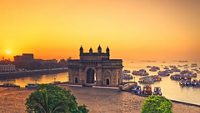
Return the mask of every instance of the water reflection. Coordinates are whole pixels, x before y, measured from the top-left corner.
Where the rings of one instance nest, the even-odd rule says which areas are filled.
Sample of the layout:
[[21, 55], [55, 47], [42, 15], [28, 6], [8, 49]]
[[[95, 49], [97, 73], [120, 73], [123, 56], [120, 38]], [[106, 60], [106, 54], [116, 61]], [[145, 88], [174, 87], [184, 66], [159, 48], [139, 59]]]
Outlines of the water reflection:
[[40, 83], [38, 84], [45, 83], [51, 83], [55, 81], [59, 81], [64, 82], [68, 81], [68, 73], [66, 72], [64, 73], [53, 74], [47, 75], [41, 75], [37, 76], [25, 77], [20, 78], [12, 79], [8, 81], [9, 80], [2, 80], [1, 79], [0, 84], [2, 84], [6, 82], [13, 83], [17, 85], [20, 85], [20, 87], [25, 87], [27, 84], [32, 83]]

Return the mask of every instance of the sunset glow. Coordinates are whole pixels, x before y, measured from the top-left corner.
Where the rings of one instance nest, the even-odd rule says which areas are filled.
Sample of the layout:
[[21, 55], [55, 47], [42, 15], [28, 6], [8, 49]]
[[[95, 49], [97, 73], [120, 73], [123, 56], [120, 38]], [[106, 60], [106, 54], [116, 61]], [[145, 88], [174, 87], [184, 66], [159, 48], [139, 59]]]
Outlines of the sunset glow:
[[46, 59], [55, 58], [59, 59], [68, 57], [77, 58], [80, 52], [78, 52], [80, 45], [83, 45], [84, 51], [88, 51], [91, 46], [95, 51], [100, 43], [104, 51], [108, 45], [111, 49], [112, 57], [119, 57], [125, 59], [136, 59], [140, 60], [149, 59], [157, 60], [180, 59], [199, 59], [200, 57], [200, 10], [200, 1], [195, 2], [186, 0], [131, 0], [55, 0], [0, 0], [0, 58], [6, 54], [11, 54], [11, 50], [6, 50], [6, 53], [4, 52], [5, 48], [12, 48], [12, 55], [24, 53], [22, 52], [34, 53], [37, 58], [42, 58]]
[[10, 55], [12, 53], [11, 50], [7, 50], [4, 52], [8, 55]]

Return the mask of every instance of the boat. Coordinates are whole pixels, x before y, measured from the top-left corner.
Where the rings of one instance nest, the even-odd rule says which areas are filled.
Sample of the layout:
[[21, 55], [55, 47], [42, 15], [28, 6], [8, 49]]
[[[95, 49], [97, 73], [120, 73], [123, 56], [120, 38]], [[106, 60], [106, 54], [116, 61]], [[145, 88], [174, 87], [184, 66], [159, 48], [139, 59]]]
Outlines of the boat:
[[162, 96], [161, 88], [159, 87], [154, 87], [153, 95], [158, 95]]
[[149, 71], [154, 72], [158, 71], [159, 69], [160, 71], [160, 68], [156, 66], [152, 66], [149, 70]]
[[143, 87], [142, 94], [143, 96], [147, 96], [152, 95], [152, 89], [150, 85], [147, 85]]
[[131, 90], [134, 94], [139, 95], [143, 94], [142, 93], [141, 86], [137, 86], [132, 89]]
[[148, 76], [146, 77], [139, 78], [139, 81], [138, 82], [142, 84], [153, 84], [155, 82], [154, 79], [154, 78]]
[[177, 68], [172, 68], [171, 71], [174, 72], [181, 72], [181, 70]]
[[168, 76], [171, 74], [167, 72], [169, 71], [164, 70], [166, 71], [160, 71], [159, 70], [158, 75], [163, 77]]
[[28, 84], [24, 87], [26, 88], [31, 89], [37, 89], [38, 88], [38, 84]]
[[186, 70], [184, 70], [180, 72], [181, 76], [189, 78], [196, 78], [197, 77], [197, 73], [195, 73], [192, 71]]
[[123, 85], [119, 85], [119, 89], [122, 91], [130, 91], [133, 87], [137, 86], [137, 82], [134, 82], [130, 83], [126, 83]]
[[152, 76], [148, 76], [140, 78], [139, 77], [139, 81], [138, 82], [142, 84], [154, 84], [152, 83], [161, 81], [161, 77], [157, 76], [158, 75], [154, 75]]
[[187, 79], [188, 80], [181, 80], [179, 83], [180, 86], [188, 86], [186, 87], [192, 86], [192, 84], [191, 80]]
[[200, 69], [199, 71], [197, 68], [193, 68], [195, 69], [191, 69], [197, 73], [200, 73]]
[[151, 68], [151, 66], [146, 66], [147, 68]]
[[191, 83], [193, 87], [199, 87], [200, 85], [200, 81], [199, 81], [196, 79], [194, 79], [194, 81], [193, 79]]
[[133, 76], [130, 74], [125, 73], [122, 75], [122, 79], [125, 80], [129, 80], [133, 79]]
[[145, 69], [141, 69], [138, 71], [133, 71], [132, 73], [133, 75], [144, 76], [148, 76], [149, 74]]
[[1, 85], [0, 86], [1, 87], [7, 87], [20, 88], [20, 86], [12, 83], [5, 83]]
[[123, 73], [131, 73], [131, 71], [129, 70], [123, 70]]
[[170, 79], [178, 81], [181, 80], [181, 75], [179, 74], [174, 74], [176, 75], [172, 75], [171, 74]]
[[191, 67], [197, 67], [199, 65], [195, 64], [191, 64]]
[[165, 66], [164, 68], [165, 70], [169, 70], [169, 67]]

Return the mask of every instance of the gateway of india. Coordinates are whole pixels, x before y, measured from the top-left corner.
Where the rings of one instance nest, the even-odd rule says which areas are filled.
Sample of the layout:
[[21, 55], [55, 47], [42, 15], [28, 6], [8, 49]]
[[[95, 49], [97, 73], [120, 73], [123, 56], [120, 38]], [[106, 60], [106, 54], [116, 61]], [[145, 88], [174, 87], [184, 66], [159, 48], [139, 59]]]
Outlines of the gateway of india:
[[100, 86], [117, 86], [122, 83], [122, 70], [123, 66], [122, 63], [122, 59], [110, 59], [110, 51], [108, 47], [107, 48], [105, 53], [103, 52], [101, 47], [99, 44], [97, 51], [98, 52], [93, 52], [93, 49], [91, 48], [90, 47], [89, 52], [84, 52], [84, 50], [82, 46], [80, 48], [80, 59], [70, 59], [69, 58], [68, 63], [69, 83], [71, 84], [84, 85], [88, 86], [87, 85], [91, 86], [95, 85]]

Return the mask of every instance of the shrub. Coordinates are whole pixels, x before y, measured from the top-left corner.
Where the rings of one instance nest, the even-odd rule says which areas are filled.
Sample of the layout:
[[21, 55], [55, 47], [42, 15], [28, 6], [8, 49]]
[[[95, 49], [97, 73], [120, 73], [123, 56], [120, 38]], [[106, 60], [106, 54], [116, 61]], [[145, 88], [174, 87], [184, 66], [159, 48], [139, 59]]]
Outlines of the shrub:
[[145, 100], [143, 105], [142, 108], [142, 113], [172, 113], [172, 102], [164, 97], [162, 96], [157, 96], [153, 95], [151, 96], [150, 96]]

